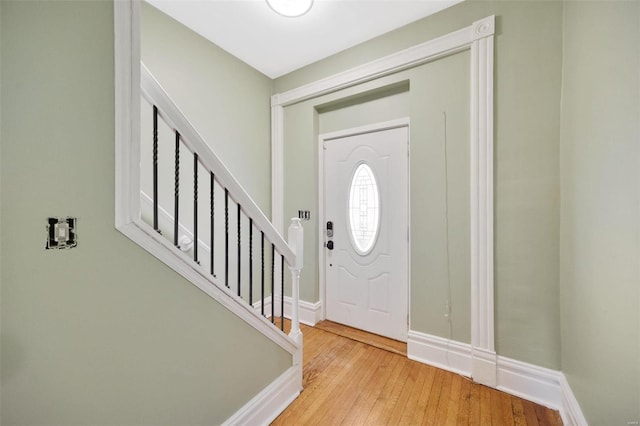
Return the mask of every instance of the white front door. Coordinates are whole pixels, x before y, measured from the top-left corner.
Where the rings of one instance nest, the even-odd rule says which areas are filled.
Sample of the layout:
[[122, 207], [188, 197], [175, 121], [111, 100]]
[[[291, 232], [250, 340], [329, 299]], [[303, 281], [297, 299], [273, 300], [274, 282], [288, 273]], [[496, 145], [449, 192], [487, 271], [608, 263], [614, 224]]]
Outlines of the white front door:
[[324, 264], [326, 319], [402, 341], [407, 341], [408, 320], [408, 124], [382, 124], [377, 127], [320, 136], [323, 151], [324, 227]]

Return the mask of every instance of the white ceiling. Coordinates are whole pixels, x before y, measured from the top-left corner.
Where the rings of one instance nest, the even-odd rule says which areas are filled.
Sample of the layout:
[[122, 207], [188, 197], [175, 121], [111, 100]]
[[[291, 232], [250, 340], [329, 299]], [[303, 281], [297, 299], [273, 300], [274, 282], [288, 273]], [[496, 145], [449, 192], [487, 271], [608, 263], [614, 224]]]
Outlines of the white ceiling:
[[151, 4], [201, 35], [228, 52], [271, 78], [275, 78], [417, 20], [458, 3], [463, 0], [316, 0], [311, 10], [304, 16], [297, 18], [285, 18], [272, 11], [264, 0], [146, 0]]

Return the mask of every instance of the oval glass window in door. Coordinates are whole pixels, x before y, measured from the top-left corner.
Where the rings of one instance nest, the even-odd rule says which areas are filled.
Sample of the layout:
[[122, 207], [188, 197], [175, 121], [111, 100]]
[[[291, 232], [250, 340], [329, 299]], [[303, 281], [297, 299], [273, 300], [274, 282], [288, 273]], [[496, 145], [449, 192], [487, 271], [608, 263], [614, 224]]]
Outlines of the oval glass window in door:
[[359, 254], [366, 254], [372, 249], [377, 237], [379, 226], [380, 213], [379, 190], [373, 171], [367, 164], [361, 163], [355, 170], [350, 184], [348, 208], [349, 225], [351, 237], [354, 247]]

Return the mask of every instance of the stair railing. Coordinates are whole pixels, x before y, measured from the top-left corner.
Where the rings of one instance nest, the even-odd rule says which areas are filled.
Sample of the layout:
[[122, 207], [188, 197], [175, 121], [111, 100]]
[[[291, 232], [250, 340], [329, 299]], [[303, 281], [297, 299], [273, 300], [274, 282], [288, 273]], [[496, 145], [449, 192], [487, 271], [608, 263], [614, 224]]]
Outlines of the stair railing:
[[[193, 272], [185, 272], [185, 264], [207, 281], [198, 279], [192, 282], [267, 335], [294, 355], [294, 364], [302, 364], [302, 335], [299, 325], [298, 301], [300, 272], [302, 268], [303, 229], [298, 218], [292, 219], [287, 243], [256, 204], [208, 145], [145, 66], [141, 64], [140, 84], [142, 97], [152, 106], [153, 122], [153, 152], [141, 152], [141, 156], [152, 157], [152, 195], [141, 192], [139, 228], [179, 259], [179, 267], [173, 267], [185, 277], [194, 277]], [[160, 188], [159, 162], [160, 126], [171, 129], [173, 154], [173, 212], [161, 202], [164, 188]], [[192, 162], [193, 185], [189, 195], [193, 196], [191, 227], [184, 227], [180, 210], [182, 181], [181, 166]], [[288, 335], [284, 334], [284, 275], [285, 263], [291, 271], [291, 327]], [[209, 217], [205, 223], [199, 215], [202, 186], [208, 187]], [[215, 212], [221, 208], [216, 205], [216, 195], [224, 200], [224, 237], [216, 236], [216, 229], [221, 227]], [[224, 240], [224, 272], [216, 272], [216, 253]], [[279, 301], [279, 334], [286, 336], [286, 341], [273, 336], [276, 325], [276, 305]], [[145, 199], [151, 204], [152, 215], [144, 219], [142, 212]], [[202, 223], [209, 227], [207, 237], [199, 234]], [[146, 248], [157, 256], [166, 258], [166, 254], [160, 255], [146, 244]], [[254, 258], [254, 247], [259, 245], [259, 260]], [[163, 226], [163, 218], [173, 222], [171, 227]], [[260, 264], [259, 277], [253, 272]], [[254, 297], [258, 291], [256, 280], [259, 284], [260, 296]], [[185, 147], [189, 154], [185, 162]], [[194, 244], [190, 247], [184, 247], [190, 241]], [[248, 294], [241, 291], [248, 286]], [[232, 282], [232, 270], [236, 277]], [[178, 265], [173, 261], [164, 263]], [[269, 291], [270, 297], [264, 296]]]

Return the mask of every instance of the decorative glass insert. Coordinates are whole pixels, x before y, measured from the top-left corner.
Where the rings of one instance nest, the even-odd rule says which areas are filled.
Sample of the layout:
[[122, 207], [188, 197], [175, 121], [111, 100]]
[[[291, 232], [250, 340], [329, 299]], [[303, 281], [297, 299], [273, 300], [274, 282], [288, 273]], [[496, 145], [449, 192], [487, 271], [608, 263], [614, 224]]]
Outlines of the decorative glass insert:
[[380, 208], [379, 199], [379, 191], [377, 183], [372, 170], [368, 165], [363, 163], [356, 168], [351, 181], [349, 195], [349, 226], [353, 242], [357, 251], [361, 254], [364, 254], [371, 250], [376, 240], [379, 227], [379, 212]]

